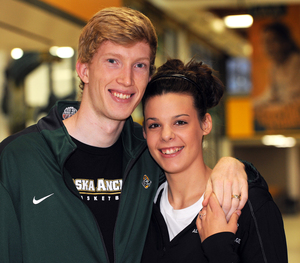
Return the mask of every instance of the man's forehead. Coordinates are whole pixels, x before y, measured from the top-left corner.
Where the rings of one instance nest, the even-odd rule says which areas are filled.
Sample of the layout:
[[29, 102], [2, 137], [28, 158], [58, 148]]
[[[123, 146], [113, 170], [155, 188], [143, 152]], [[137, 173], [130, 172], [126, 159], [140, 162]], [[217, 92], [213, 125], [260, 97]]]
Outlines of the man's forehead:
[[132, 56], [136, 57], [140, 59], [151, 60], [151, 51], [150, 46], [147, 42], [143, 41], [138, 41], [133, 43], [127, 44], [123, 44], [115, 43], [111, 41], [105, 41], [99, 46], [95, 55], [99, 53], [103, 55], [109, 55]]

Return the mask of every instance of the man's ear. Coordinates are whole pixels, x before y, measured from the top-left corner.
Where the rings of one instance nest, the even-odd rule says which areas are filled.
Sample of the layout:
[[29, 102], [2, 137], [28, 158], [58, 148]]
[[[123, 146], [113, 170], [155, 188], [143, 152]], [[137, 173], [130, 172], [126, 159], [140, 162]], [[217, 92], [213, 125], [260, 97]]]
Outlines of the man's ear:
[[202, 127], [204, 134], [202, 135], [207, 135], [211, 132], [212, 128], [212, 119], [210, 114], [208, 113], [206, 113], [204, 119], [204, 121], [202, 123]]
[[77, 61], [76, 65], [76, 69], [77, 73], [81, 80], [85, 83], [89, 83], [89, 72], [88, 63], [82, 63], [79, 61]]

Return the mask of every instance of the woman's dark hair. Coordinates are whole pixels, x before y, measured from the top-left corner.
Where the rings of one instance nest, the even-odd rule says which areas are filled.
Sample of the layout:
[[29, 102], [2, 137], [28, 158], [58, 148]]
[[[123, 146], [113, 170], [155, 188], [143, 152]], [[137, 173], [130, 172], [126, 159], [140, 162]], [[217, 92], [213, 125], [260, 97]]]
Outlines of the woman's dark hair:
[[274, 22], [264, 26], [263, 31], [266, 32], [273, 32], [280, 40], [281, 41], [289, 44], [289, 52], [299, 51], [299, 49], [291, 34], [290, 30], [288, 26], [280, 22]]
[[213, 75], [213, 70], [202, 62], [198, 62], [193, 59], [185, 65], [180, 59], [170, 59], [157, 70], [147, 87], [142, 100], [143, 110], [143, 115], [146, 102], [152, 97], [170, 93], [181, 93], [191, 95], [194, 101], [194, 106], [198, 112], [198, 117], [201, 122], [209, 109], [217, 106], [224, 93], [224, 86], [220, 79]]

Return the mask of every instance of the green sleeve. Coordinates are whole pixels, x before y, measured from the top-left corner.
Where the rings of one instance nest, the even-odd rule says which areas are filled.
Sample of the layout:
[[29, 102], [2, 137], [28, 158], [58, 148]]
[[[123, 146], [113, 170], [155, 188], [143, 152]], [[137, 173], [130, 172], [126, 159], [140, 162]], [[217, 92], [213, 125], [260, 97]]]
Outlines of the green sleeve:
[[0, 183], [0, 263], [17, 263], [22, 262], [21, 237], [20, 227], [11, 198], [1, 182]]

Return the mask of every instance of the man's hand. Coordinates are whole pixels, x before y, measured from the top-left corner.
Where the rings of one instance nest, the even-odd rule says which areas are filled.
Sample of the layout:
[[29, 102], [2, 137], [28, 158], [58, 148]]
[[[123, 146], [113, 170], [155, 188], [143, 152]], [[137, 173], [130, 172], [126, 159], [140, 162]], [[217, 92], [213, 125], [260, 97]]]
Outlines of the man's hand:
[[[209, 196], [214, 192], [226, 216], [227, 222], [235, 210], [241, 210], [244, 206], [248, 198], [248, 190], [247, 175], [244, 168], [244, 164], [236, 159], [231, 157], [222, 157], [212, 171], [212, 173], [206, 187], [204, 199], [203, 203], [203, 207], [208, 205]], [[237, 198], [232, 198], [233, 195], [240, 195], [240, 200]]]
[[202, 242], [208, 237], [217, 233], [224, 232], [231, 232], [235, 234], [237, 230], [238, 226], [237, 225], [238, 219], [241, 214], [240, 210], [235, 211], [230, 218], [229, 222], [227, 222], [225, 215], [214, 193], [212, 193], [209, 199], [208, 205], [201, 210], [198, 217], [196, 221], [197, 228]]

